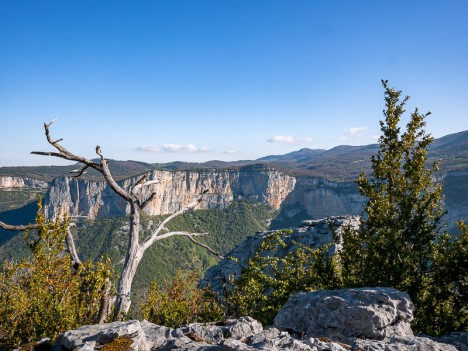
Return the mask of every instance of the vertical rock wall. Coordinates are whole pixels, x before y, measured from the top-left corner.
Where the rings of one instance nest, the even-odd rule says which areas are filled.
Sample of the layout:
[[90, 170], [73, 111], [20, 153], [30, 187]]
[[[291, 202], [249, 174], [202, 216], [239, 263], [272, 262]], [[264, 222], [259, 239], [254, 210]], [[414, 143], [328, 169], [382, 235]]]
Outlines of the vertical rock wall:
[[[175, 172], [165, 171], [155, 171], [151, 173], [149, 179], [159, 181], [155, 184], [140, 189], [140, 196], [145, 200], [153, 191], [157, 194], [144, 211], [150, 215], [167, 214], [172, 213], [189, 203], [206, 189], [210, 190], [205, 196], [199, 207], [200, 209], [217, 208], [225, 208], [231, 204], [234, 199], [239, 198], [262, 202], [268, 204], [274, 208], [279, 209], [283, 201], [294, 189], [296, 182], [295, 178], [270, 168], [262, 166], [256, 166], [233, 170], [179, 171]], [[44, 199], [44, 208], [46, 215], [50, 218], [56, 215], [60, 209], [72, 215], [82, 215], [92, 219], [99, 217], [124, 215], [129, 211], [126, 202], [116, 195], [105, 182], [92, 182], [68, 177], [55, 179], [51, 184], [50, 188]], [[121, 187], [128, 188], [135, 182], [136, 178], [130, 178], [120, 182]]]

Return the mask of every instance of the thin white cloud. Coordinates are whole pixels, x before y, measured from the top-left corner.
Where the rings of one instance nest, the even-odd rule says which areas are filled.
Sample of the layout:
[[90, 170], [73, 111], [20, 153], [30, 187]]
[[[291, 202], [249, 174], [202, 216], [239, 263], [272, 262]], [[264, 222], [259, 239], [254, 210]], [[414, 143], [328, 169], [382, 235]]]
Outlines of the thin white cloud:
[[148, 152], [157, 153], [161, 152], [161, 150], [158, 146], [152, 145], [145, 145], [138, 147], [137, 150], [140, 151]]
[[276, 135], [275, 136], [267, 140], [268, 142], [275, 143], [296, 144], [300, 144], [311, 143], [315, 141], [312, 137], [308, 137], [300, 138], [292, 136]]
[[222, 153], [224, 154], [235, 154], [238, 152], [235, 150], [227, 150]]
[[162, 148], [164, 152], [173, 153], [202, 153], [211, 151], [212, 150], [207, 147], [198, 147], [193, 144], [182, 145], [178, 144], [164, 144], [163, 143]]
[[366, 127], [353, 127], [349, 128], [349, 134], [352, 136], [357, 136], [363, 131], [367, 129]]
[[137, 148], [140, 151], [150, 152], [157, 153], [203, 153], [213, 151], [207, 147], [198, 147], [193, 144], [182, 145], [178, 144], [163, 144], [162, 146], [158, 146], [152, 145], [141, 146]]
[[359, 137], [361, 136], [363, 131], [367, 130], [367, 127], [351, 127], [341, 135], [341, 140], [345, 141], [354, 138]]

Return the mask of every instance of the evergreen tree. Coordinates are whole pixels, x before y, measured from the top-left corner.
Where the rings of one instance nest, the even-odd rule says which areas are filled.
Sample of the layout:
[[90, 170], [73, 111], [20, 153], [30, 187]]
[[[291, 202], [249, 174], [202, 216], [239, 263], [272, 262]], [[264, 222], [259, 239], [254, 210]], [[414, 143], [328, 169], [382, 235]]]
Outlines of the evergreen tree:
[[[443, 283], [441, 274], [448, 266], [458, 264], [458, 262], [443, 260], [463, 249], [462, 241], [441, 232], [443, 224], [442, 218], [444, 214], [442, 188], [441, 183], [435, 179], [435, 174], [438, 170], [439, 162], [434, 163], [428, 168], [428, 147], [433, 139], [424, 129], [426, 117], [431, 113], [422, 114], [416, 109], [411, 115], [405, 131], [401, 134], [399, 124], [405, 112], [405, 107], [408, 97], [401, 99], [401, 92], [389, 87], [386, 81], [382, 81], [385, 91], [386, 108], [384, 112], [385, 119], [380, 122], [382, 134], [379, 139], [380, 149], [372, 158], [372, 175], [368, 177], [362, 173], [357, 181], [361, 195], [367, 199], [359, 232], [345, 231], [343, 238], [343, 248], [340, 253], [341, 275], [345, 286], [389, 286], [408, 293], [415, 306], [415, 330], [439, 335], [442, 330], [436, 326], [441, 318], [429, 306], [444, 304], [459, 291], [448, 290], [446, 296], [435, 295], [434, 287], [449, 284], [445, 277]], [[451, 307], [442, 319], [455, 312]], [[452, 323], [448, 327], [458, 327]]]
[[442, 205], [442, 185], [433, 178], [438, 169], [438, 163], [434, 163], [430, 169], [426, 168], [428, 157], [428, 146], [434, 139], [424, 131], [425, 119], [430, 113], [420, 114], [417, 109], [411, 115], [405, 132], [401, 134], [399, 124], [405, 111], [404, 107], [409, 97], [400, 100], [401, 92], [388, 87], [387, 82], [384, 81], [386, 108], [384, 112], [385, 120], [380, 122], [382, 134], [379, 140], [380, 148], [377, 154], [372, 157], [372, 177], [361, 174], [357, 182], [362, 196], [367, 197], [360, 233], [362, 267], [360, 281], [365, 284], [396, 287], [414, 295], [424, 283], [424, 276], [429, 270], [432, 245], [441, 228], [443, 212]]
[[248, 313], [270, 324], [279, 309], [290, 296], [299, 291], [340, 288], [389, 286], [408, 293], [415, 306], [414, 330], [432, 335], [439, 335], [453, 331], [468, 330], [468, 227], [462, 222], [458, 223], [462, 235], [452, 235], [442, 232], [444, 209], [441, 183], [434, 178], [440, 163], [434, 163], [428, 168], [428, 147], [434, 138], [424, 132], [425, 120], [429, 113], [420, 114], [417, 109], [411, 114], [405, 131], [401, 134], [399, 125], [404, 114], [408, 97], [401, 99], [401, 91], [388, 87], [387, 81], [383, 81], [386, 105], [384, 112], [385, 119], [380, 122], [382, 134], [379, 140], [380, 149], [372, 158], [372, 174], [368, 177], [362, 173], [357, 181], [361, 194], [366, 200], [360, 230], [345, 228], [336, 240], [343, 245], [334, 257], [329, 256], [326, 247], [315, 250], [302, 247], [282, 258], [269, 257], [268, 253], [284, 245], [281, 240], [281, 232], [275, 233], [265, 241], [243, 271], [241, 277], [233, 283], [233, 291], [226, 301], [236, 315]]

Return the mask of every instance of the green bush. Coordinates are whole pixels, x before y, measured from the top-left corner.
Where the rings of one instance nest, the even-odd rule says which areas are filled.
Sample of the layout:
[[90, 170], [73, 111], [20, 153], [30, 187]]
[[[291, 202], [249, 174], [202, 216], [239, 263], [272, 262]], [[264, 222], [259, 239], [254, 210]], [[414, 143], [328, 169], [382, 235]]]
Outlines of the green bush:
[[64, 243], [68, 225], [66, 221], [46, 222], [39, 205], [37, 220], [39, 227], [33, 241], [28, 233], [24, 234], [32, 253], [32, 258], [18, 263], [5, 262], [0, 273], [0, 349], [12, 349], [27, 342], [36, 341], [46, 337], [55, 339], [59, 333], [83, 325], [97, 322], [97, 318], [102, 297], [105, 291], [106, 280], [110, 277], [110, 263], [104, 259], [95, 264], [91, 262], [85, 262], [76, 269], [72, 268], [70, 257], [64, 250]]
[[291, 234], [291, 230], [279, 230], [268, 236], [260, 245], [254, 256], [249, 260], [239, 279], [233, 282], [233, 289], [225, 294], [224, 301], [228, 314], [237, 317], [248, 315], [258, 320], [265, 325], [272, 325], [275, 316], [291, 295], [300, 291], [308, 291], [323, 289], [337, 288], [341, 284], [336, 280], [334, 259], [330, 254], [329, 245], [315, 250], [299, 244], [299, 248], [282, 257], [272, 255], [273, 252], [286, 247], [284, 237]]
[[185, 273], [179, 269], [171, 283], [166, 282], [165, 287], [161, 288], [155, 281], [152, 282], [145, 303], [140, 305], [143, 317], [150, 322], [157, 324], [175, 328], [188, 323], [215, 321], [223, 318], [223, 310], [213, 294], [207, 289], [199, 289], [195, 286], [200, 275], [195, 271]]

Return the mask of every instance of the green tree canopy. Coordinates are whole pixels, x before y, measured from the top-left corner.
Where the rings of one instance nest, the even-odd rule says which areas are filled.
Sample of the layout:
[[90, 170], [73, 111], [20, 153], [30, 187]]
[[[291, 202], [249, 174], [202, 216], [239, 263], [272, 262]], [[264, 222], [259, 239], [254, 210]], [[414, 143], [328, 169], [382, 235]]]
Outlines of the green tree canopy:
[[[387, 81], [382, 81], [385, 92], [384, 120], [380, 121], [381, 131], [379, 151], [372, 158], [372, 172], [369, 177], [362, 173], [357, 181], [361, 194], [366, 200], [361, 226], [358, 232], [346, 231], [343, 236], [343, 248], [339, 254], [340, 271], [344, 286], [389, 286], [408, 293], [415, 306], [414, 330], [431, 334], [437, 334], [466, 328], [467, 311], [462, 302], [467, 305], [466, 289], [461, 282], [466, 281], [466, 252], [466, 231], [461, 223], [462, 237], [452, 236], [443, 232], [444, 220], [442, 186], [437, 177], [440, 161], [428, 166], [428, 147], [433, 139], [424, 129], [429, 113], [422, 114], [416, 109], [409, 117], [406, 129], [402, 134], [399, 126], [405, 114], [405, 107], [408, 97], [401, 98], [401, 91], [389, 87]], [[443, 275], [448, 270], [454, 274]]]
[[[388, 286], [408, 293], [415, 306], [414, 331], [435, 335], [468, 328], [468, 230], [464, 223], [459, 223], [461, 236], [444, 233], [442, 185], [435, 177], [440, 163], [428, 164], [428, 147], [433, 139], [424, 129], [428, 113], [422, 114], [416, 109], [409, 117], [406, 129], [402, 134], [399, 126], [404, 116], [407, 97], [401, 98], [401, 92], [389, 87], [387, 81], [382, 81], [385, 92], [384, 120], [380, 122], [382, 134], [379, 139], [380, 149], [372, 158], [372, 172], [370, 177], [362, 173], [357, 181], [361, 194], [365, 199], [364, 211], [359, 230], [345, 229], [337, 240], [341, 241], [342, 247], [335, 256], [329, 256], [326, 247], [315, 251], [302, 248], [282, 259], [263, 257], [260, 249], [234, 285], [234, 293], [228, 302], [240, 311], [255, 310], [269, 321], [290, 295], [301, 290]], [[279, 234], [275, 234], [267, 243], [272, 244]], [[278, 248], [282, 243], [278, 239], [275, 244]]]

